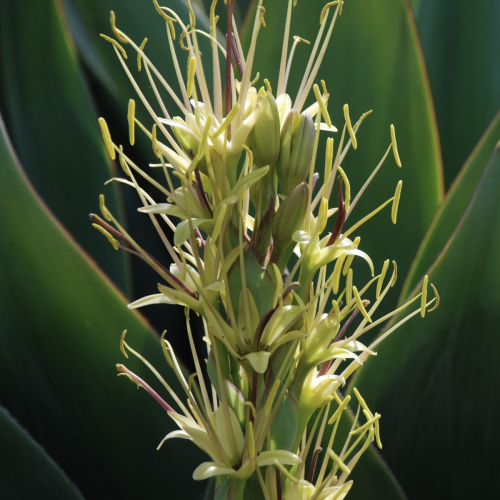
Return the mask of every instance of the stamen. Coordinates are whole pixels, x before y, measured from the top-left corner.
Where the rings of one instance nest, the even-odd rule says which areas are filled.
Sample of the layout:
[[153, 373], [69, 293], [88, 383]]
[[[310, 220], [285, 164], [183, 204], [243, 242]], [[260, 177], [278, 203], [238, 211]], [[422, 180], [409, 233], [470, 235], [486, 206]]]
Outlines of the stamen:
[[299, 484], [300, 483], [299, 479], [298, 479], [294, 476], [282, 465], [276, 460], [274, 460], [274, 464], [285, 476], [290, 481], [295, 484]]
[[333, 276], [332, 285], [333, 283], [333, 293], [336, 294], [338, 293], [340, 277], [343, 264], [346, 257], [346, 254], [342, 254], [338, 259], [334, 269]]
[[352, 281], [353, 283], [353, 273], [352, 269], [349, 269], [347, 276], [346, 287], [346, 302], [347, 308], [351, 307], [352, 298], [353, 286]]
[[[124, 158], [123, 151], [123, 146], [120, 145], [119, 163], [122, 168], [123, 172], [128, 176], [130, 176], [130, 173]], [[105, 186], [106, 185], [114, 180], [116, 178], [114, 178], [105, 182]], [[125, 179], [122, 180], [125, 181]]]
[[360, 310], [360, 311], [367, 321], [371, 323], [373, 321], [372, 320], [368, 314], [363, 304], [364, 301], [361, 300], [359, 293], [355, 285], [354, 287], [353, 285], [352, 290], [353, 291], [356, 301], [356, 302]]
[[108, 127], [106, 122], [104, 118], [100, 117], [98, 120], [100, 126], [103, 139], [108, 153], [111, 159], [114, 160], [116, 157], [115, 151], [112, 143]]
[[129, 140], [132, 147], [135, 143], [135, 101], [132, 99], [130, 99], [129, 102], [127, 118], [128, 118], [129, 132]]
[[108, 240], [112, 245], [115, 250], [119, 250], [119, 244], [117, 240], [107, 231], [102, 227], [99, 225], [93, 222], [92, 226], [101, 232]]
[[[140, 73], [141, 69], [141, 64], [142, 56], [141, 52], [138, 52], [137, 56], [137, 60], [138, 70]], [[148, 38], [144, 38], [144, 39], [139, 48], [140, 48], [141, 51], [143, 51], [148, 40]]]
[[[335, 0], [337, 1], [330, 2], [325, 5], [321, 12], [320, 17], [320, 24], [324, 23], [323, 22], [324, 17], [327, 11], [332, 6], [338, 4], [340, 0]], [[343, 4], [343, 2], [341, 2], [339, 3]], [[341, 9], [339, 13], [341, 14]]]
[[362, 433], [380, 419], [381, 415], [377, 413], [373, 418], [369, 419], [365, 424], [361, 426], [357, 429], [352, 431], [348, 434], [353, 435], [354, 435]]
[[432, 287], [435, 294], [436, 302], [435, 306], [431, 309], [428, 310], [428, 312], [431, 312], [438, 308], [440, 303], [440, 297], [437, 290], [433, 284], [431, 282], [431, 287]]
[[153, 1], [155, 8], [160, 15], [166, 20], [170, 28], [172, 33], [172, 36], [175, 40], [175, 31], [173, 26], [173, 22], [177, 22], [175, 21], [177, 20], [171, 17], [166, 14], [165, 13], [159, 5], [157, 0], [153, 0]]
[[104, 194], [100, 194], [99, 196], [100, 208], [102, 214], [106, 220], [111, 221], [112, 219], [109, 212], [106, 207], [105, 204], [105, 199]]
[[294, 36], [293, 38], [294, 40], [288, 61], [285, 74], [285, 81], [283, 91], [282, 93], [285, 93], [287, 85], [291, 67], [292, 62], [295, 50], [299, 42], [303, 42], [307, 44], [308, 45], [310, 45], [310, 42], [298, 36]]
[[426, 310], [427, 290], [428, 279], [428, 275], [425, 275], [424, 278], [422, 287], [421, 304], [421, 317], [424, 318]]
[[392, 147], [396, 163], [398, 167], [402, 166], [398, 152], [396, 139], [394, 125], [391, 124], [390, 128], [391, 134]]
[[353, 148], [357, 150], [357, 140], [351, 124], [351, 122], [349, 114], [349, 108], [348, 104], [345, 104], [343, 109], [344, 111], [344, 115], [349, 134], [351, 138]]
[[381, 290], [389, 264], [389, 259], [388, 259], [384, 262], [383, 267], [381, 273], [378, 279], [376, 290], [376, 299], [378, 300], [380, 296]]
[[362, 408], [367, 411], [370, 416], [370, 418], [373, 418], [373, 415], [369, 408], [364, 399], [359, 392], [358, 389], [354, 387], [353, 390], [355, 394], [355, 395], [359, 402]]
[[217, 138], [219, 135], [225, 131], [236, 116], [238, 112], [240, 109], [240, 104], [237, 103], [231, 110], [227, 115], [220, 126], [217, 130], [211, 137], [213, 139]]
[[[328, 186], [332, 170], [333, 162], [334, 138], [327, 138], [326, 148], [325, 165], [324, 176], [323, 197], [327, 198]], [[315, 208], [315, 204], [312, 208], [313, 209]]]
[[127, 358], [129, 358], [129, 357], [125, 349], [124, 343], [125, 337], [127, 333], [127, 330], [124, 330], [120, 341], [120, 349], [123, 355]]
[[[333, 127], [331, 120], [324, 101], [317, 84], [314, 84], [313, 88], [315, 96], [319, 105], [322, 114], [328, 127], [331, 128]], [[328, 98], [328, 94], [326, 94], [325, 98]]]
[[345, 212], [349, 212], [351, 194], [350, 193], [350, 184], [348, 178], [345, 173], [343, 169], [339, 166], [337, 168], [341, 175], [344, 181], [345, 185]]
[[[343, 275], [345, 276], [348, 272], [354, 258], [354, 255], [349, 255], [346, 260], [343, 270]], [[358, 249], [359, 245], [361, 239], [358, 235], [358, 237], [356, 237], [353, 243]]]
[[272, 88], [270, 83], [268, 79], [264, 79], [264, 82], [268, 91], [271, 93], [272, 93]]
[[336, 454], [329, 448], [328, 450], [327, 448], [327, 453], [341, 470], [347, 474], [350, 474], [351, 472], [350, 470]]
[[108, 41], [113, 44], [116, 48], [120, 50], [124, 58], [127, 59], [128, 57], [125, 50], [124, 49], [117, 41], [103, 34], [100, 35], [100, 36]]

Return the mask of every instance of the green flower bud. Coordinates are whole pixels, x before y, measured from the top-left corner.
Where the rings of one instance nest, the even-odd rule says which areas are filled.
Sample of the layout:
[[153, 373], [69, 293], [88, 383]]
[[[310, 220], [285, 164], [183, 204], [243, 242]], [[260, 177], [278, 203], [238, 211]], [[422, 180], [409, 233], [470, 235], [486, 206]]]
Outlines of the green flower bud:
[[308, 176], [314, 150], [315, 130], [314, 122], [309, 114], [305, 113], [300, 116], [299, 122], [297, 128], [293, 130], [294, 112], [291, 111], [284, 124], [281, 136], [281, 143], [280, 156], [277, 166], [277, 173], [281, 189], [281, 194], [288, 195], [299, 184], [305, 180]]
[[248, 136], [247, 141], [248, 146], [252, 150], [254, 163], [260, 168], [268, 165], [273, 168], [278, 160], [280, 149], [280, 121], [278, 108], [275, 100], [273, 96], [269, 91], [258, 96], [257, 104], [261, 109], [260, 115], [255, 125]]
[[304, 182], [297, 186], [283, 202], [280, 206], [275, 216], [272, 232], [274, 247], [272, 261], [277, 264], [281, 271], [283, 271], [296, 243], [292, 239], [292, 235], [300, 228], [303, 222], [307, 211], [309, 192], [308, 184]]

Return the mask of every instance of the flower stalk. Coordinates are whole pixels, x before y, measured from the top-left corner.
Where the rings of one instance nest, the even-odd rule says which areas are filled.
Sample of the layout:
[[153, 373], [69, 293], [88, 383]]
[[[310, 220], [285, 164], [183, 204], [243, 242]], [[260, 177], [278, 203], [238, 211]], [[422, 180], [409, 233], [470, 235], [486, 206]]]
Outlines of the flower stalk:
[[[145, 363], [167, 390], [171, 405], [121, 363], [116, 368], [153, 396], [179, 428], [163, 439], [182, 438], [193, 442], [210, 457], [192, 473], [195, 480], [216, 478], [217, 498], [240, 499], [256, 494], [270, 500], [345, 498], [353, 483], [347, 479], [371, 442], [381, 447], [379, 414], [373, 414], [355, 388], [358, 411], [342, 448], [334, 444], [340, 419], [345, 417], [351, 397], [342, 398], [339, 391], [350, 375], [375, 353], [375, 346], [405, 321], [420, 313], [422, 318], [439, 296], [427, 301], [427, 276], [421, 294], [382, 318], [375, 318], [376, 309], [396, 281], [397, 265], [387, 283], [388, 260], [377, 276], [371, 258], [360, 249], [360, 237], [348, 238], [392, 202], [391, 219], [396, 224], [402, 182], [398, 182], [394, 196], [354, 224], [346, 224], [359, 199], [392, 150], [396, 165], [401, 166], [394, 127], [390, 125], [388, 151], [351, 203], [351, 186], [341, 163], [351, 147], [358, 148], [357, 133], [369, 111], [352, 124], [347, 103], [343, 108], [345, 124], [336, 151], [331, 136], [327, 141], [323, 183], [315, 169], [320, 134], [337, 133], [328, 111], [329, 96], [325, 82], [314, 82], [344, 1], [328, 2], [320, 14], [320, 28], [295, 101], [286, 92], [288, 78], [296, 71], [291, 62], [301, 37], [296, 37], [288, 54], [291, 19], [295, 1], [288, 0], [282, 57], [275, 95], [268, 80], [258, 89], [253, 67], [258, 33], [265, 25], [263, 0], [257, 6], [249, 52], [244, 56], [233, 14], [233, 0], [227, 1], [228, 17], [225, 48], [217, 40], [216, 0], [210, 11], [210, 32], [199, 30], [190, 1], [187, 25], [171, 8], [152, 2], [166, 23], [166, 32], [181, 93], [178, 97], [147, 56], [145, 42], [137, 44], [117, 27], [115, 15], [111, 14], [112, 37], [106, 36], [154, 124], [151, 131], [135, 117], [135, 101], [131, 100], [127, 116], [131, 146], [135, 143], [136, 126], [151, 140], [153, 160], [149, 167], [161, 169], [166, 181], [160, 184], [126, 155], [123, 146], [114, 143], [104, 118], [99, 121], [109, 157], [118, 159], [126, 177], [111, 179], [137, 189], [142, 205], [138, 211], [148, 214], [173, 260], [169, 267], [142, 249], [109, 212], [101, 196], [101, 210], [107, 222], [94, 214], [90, 217], [114, 247], [141, 257], [159, 274], [158, 292], [131, 303], [130, 309], [158, 303], [185, 307], [187, 329], [196, 372], [187, 380], [165, 335], [160, 343], [170, 368], [177, 377], [185, 394], [178, 396], [154, 367], [122, 339], [122, 353], [131, 353]], [[421, 299], [419, 307], [366, 347], [358, 338]], [[148, 103], [127, 61], [127, 45], [137, 54], [137, 70], [143, 69], [158, 102]], [[207, 82], [196, 37], [207, 36], [211, 42], [213, 82]], [[189, 319], [191, 309], [203, 318], [206, 353], [197, 352]], [[366, 261], [372, 278], [364, 285], [350, 268], [355, 256]], [[179, 44], [188, 53], [185, 79], [173, 45], [180, 27]], [[143, 177], [165, 197], [158, 202], [139, 184], [135, 176]], [[177, 105], [177, 110], [168, 110], [157, 87], [163, 87]], [[163, 232], [158, 216], [175, 232], [172, 244]], [[353, 332], [352, 322], [361, 313], [362, 320]], [[223, 79], [220, 70], [220, 58], [226, 60]], [[369, 290], [376, 294], [373, 305], [367, 298]], [[308, 96], [316, 101], [303, 111]], [[309, 469], [305, 467], [307, 455], [313, 456]], [[331, 232], [327, 230], [330, 217], [335, 219]], [[201, 368], [205, 358], [208, 380]], [[239, 75], [234, 73], [233, 55]], [[309, 423], [317, 415], [311, 431]]]

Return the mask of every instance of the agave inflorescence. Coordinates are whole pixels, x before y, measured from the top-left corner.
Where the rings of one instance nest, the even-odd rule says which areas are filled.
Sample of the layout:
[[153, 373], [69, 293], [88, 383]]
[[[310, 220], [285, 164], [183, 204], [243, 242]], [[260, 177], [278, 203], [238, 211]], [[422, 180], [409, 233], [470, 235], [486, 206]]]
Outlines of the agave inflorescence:
[[[248, 55], [244, 56], [229, 1], [226, 51], [217, 40], [215, 0], [210, 11], [210, 34], [197, 30], [195, 15], [188, 0], [190, 19], [187, 27], [175, 12], [152, 1], [164, 20], [181, 94], [179, 98], [144, 53], [146, 39], [140, 46], [116, 27], [113, 12], [110, 20], [116, 40], [106, 36], [155, 124], [150, 131], [135, 117], [135, 102], [131, 99], [128, 113], [130, 141], [134, 145], [136, 124], [147, 135], [158, 160], [150, 166], [164, 169], [166, 187], [152, 178], [112, 142], [105, 120], [99, 119], [109, 156], [118, 158], [128, 179], [114, 179], [135, 187], [143, 204], [139, 211], [149, 214], [173, 261], [169, 270], [140, 247], [109, 212], [101, 195], [101, 212], [115, 227], [93, 214], [94, 225], [105, 234], [116, 249], [121, 248], [142, 257], [167, 283], [158, 285], [159, 292], [130, 304], [131, 309], [151, 304], [176, 304], [186, 307], [186, 323], [197, 373], [186, 380], [169, 342], [163, 335], [161, 343], [170, 368], [174, 370], [188, 398], [186, 406], [154, 368], [122, 339], [121, 348], [139, 357], [163, 383], [173, 401], [171, 406], [141, 378], [120, 364], [118, 370], [150, 393], [181, 429], [165, 436], [191, 440], [211, 458], [194, 470], [194, 479], [216, 477], [218, 498], [243, 498], [245, 486], [249, 493], [257, 487], [265, 499], [343, 499], [353, 483], [346, 481], [365, 449], [374, 441], [381, 447], [378, 413], [373, 414], [357, 391], [358, 414], [340, 455], [333, 452], [333, 439], [351, 396], [341, 397], [338, 391], [348, 377], [372, 354], [375, 346], [400, 325], [396, 325], [367, 347], [357, 339], [420, 298], [420, 307], [403, 320], [422, 313], [439, 297], [427, 302], [427, 278], [420, 294], [390, 314], [373, 321], [375, 311], [396, 280], [396, 264], [388, 282], [384, 284], [390, 261], [385, 261], [381, 273], [359, 288], [354, 284], [351, 264], [355, 255], [365, 260], [374, 276], [374, 267], [370, 257], [359, 249], [360, 238], [348, 239], [361, 225], [390, 203], [395, 224], [402, 183], [397, 184], [395, 196], [348, 228], [346, 223], [359, 199], [392, 150], [397, 166], [401, 166], [392, 124], [387, 152], [352, 202], [349, 181], [341, 165], [350, 147], [357, 148], [356, 134], [368, 112], [352, 126], [347, 103], [344, 107], [345, 123], [335, 155], [333, 138], [328, 139], [322, 186], [315, 168], [320, 132], [336, 132], [327, 110], [329, 95], [324, 82], [313, 84], [343, 3], [339, 0], [327, 4], [320, 14], [320, 29], [295, 100], [285, 94], [295, 46], [303, 39], [296, 37], [288, 53], [292, 0], [288, 4], [280, 72], [275, 96], [268, 79], [259, 90], [252, 75], [257, 36], [264, 23], [265, 8], [259, 0]], [[145, 98], [125, 61], [124, 43], [132, 46], [157, 98], [158, 113]], [[189, 321], [190, 309], [203, 317], [209, 381], [204, 378]], [[211, 93], [205, 78], [197, 40], [198, 33], [209, 37], [212, 45], [213, 81]], [[175, 22], [181, 27], [180, 44], [188, 51], [187, 80], [183, 78], [173, 44], [176, 37]], [[159, 204], [137, 183], [137, 174], [151, 182], [167, 199]], [[176, 102], [182, 116], [170, 116], [158, 90], [158, 81]], [[329, 428], [331, 437], [319, 472], [315, 468], [321, 449], [318, 445]], [[155, 217], [160, 216], [175, 233], [172, 246]], [[225, 99], [220, 71], [220, 51], [226, 60]], [[353, 333], [348, 329], [358, 312], [364, 317]], [[372, 285], [376, 290], [374, 304], [363, 298]], [[312, 89], [316, 101], [304, 111], [303, 107]], [[336, 216], [333, 231], [325, 233], [329, 217]], [[312, 454], [311, 468], [304, 470], [307, 453]], [[337, 192], [336, 206], [330, 207], [331, 192]], [[319, 408], [312, 430], [308, 431], [308, 423]], [[367, 421], [357, 426], [360, 408]], [[239, 73], [239, 81], [231, 63], [233, 55]]]

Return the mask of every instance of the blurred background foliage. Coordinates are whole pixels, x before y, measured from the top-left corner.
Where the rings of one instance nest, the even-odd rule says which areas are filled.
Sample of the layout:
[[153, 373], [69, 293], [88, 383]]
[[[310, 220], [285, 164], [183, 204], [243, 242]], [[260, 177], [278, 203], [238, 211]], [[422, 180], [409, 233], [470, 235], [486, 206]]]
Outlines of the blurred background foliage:
[[[164, 330], [190, 372], [191, 368], [182, 307], [157, 306], [145, 308], [143, 317], [125, 308], [128, 301], [156, 291], [157, 278], [147, 267], [115, 251], [90, 224], [86, 215], [98, 209], [98, 193], [105, 192], [107, 204], [148, 251], [168, 265], [169, 258], [152, 229], [137, 212], [138, 200], [133, 190], [101, 185], [119, 172], [105, 154], [96, 117], [105, 116], [113, 137], [139, 165], [152, 161], [150, 142], [139, 139], [135, 147], [127, 146], [126, 108], [134, 92], [108, 43], [99, 34], [111, 34], [108, 11], [115, 10], [119, 27], [138, 42], [148, 36], [147, 53], [170, 82], [173, 69], [162, 21], [149, 0], [0, 0], [0, 372], [0, 496], [11, 499], [38, 498], [202, 498], [207, 484], [192, 481], [191, 473], [204, 456], [195, 447], [175, 439], [156, 452], [156, 446], [173, 425], [142, 391], [135, 393], [129, 383], [116, 378], [115, 363], [123, 361], [119, 348], [120, 333], [127, 327], [130, 341], [176, 386], [159, 347], [157, 332]], [[347, 388], [358, 387], [370, 406], [382, 414], [382, 453], [370, 450], [354, 472], [351, 499], [499, 498], [500, 484], [496, 479], [500, 438], [497, 428], [500, 380], [500, 344], [498, 337], [500, 314], [500, 156], [494, 151], [500, 136], [500, 7], [499, 1], [393, 0], [346, 0], [343, 15], [339, 18], [318, 79], [325, 78], [331, 96], [329, 108], [333, 123], [343, 125], [342, 105], [349, 102], [352, 118], [372, 108], [374, 112], [359, 131], [359, 146], [343, 163], [355, 193], [381, 158], [390, 141], [389, 124], [395, 123], [403, 169], [388, 161], [358, 206], [365, 213], [390, 196], [398, 179], [405, 181], [397, 226], [392, 226], [387, 213], [360, 231], [362, 249], [371, 255], [378, 269], [387, 257], [398, 261], [400, 279], [386, 305], [387, 310], [410, 296], [426, 272], [442, 294], [441, 308], [421, 320], [414, 319], [387, 339]], [[265, 4], [267, 28], [261, 30], [255, 68], [276, 85], [286, 2], [269, 0]], [[291, 32], [313, 42], [324, 2], [298, 0]], [[298, 45], [288, 91], [294, 98], [310, 48]], [[235, 17], [244, 34], [255, 5], [247, 0], [235, 0]], [[196, 1], [198, 23], [205, 26], [211, 0]], [[186, 20], [187, 10], [183, 0], [163, 0]], [[134, 71], [147, 96], [153, 94], [144, 74]], [[129, 367], [155, 384], [140, 365], [129, 359]], [[221, 28], [227, 23], [222, 0], [217, 7]], [[355, 276], [368, 277], [365, 266], [354, 267]], [[138, 106], [137, 116], [148, 125], [146, 112]], [[131, 67], [136, 57], [129, 51]]]

